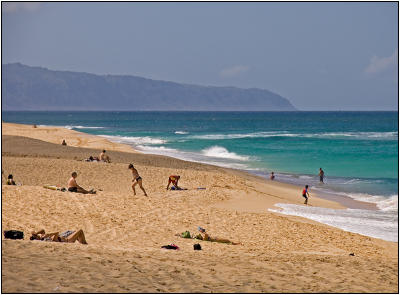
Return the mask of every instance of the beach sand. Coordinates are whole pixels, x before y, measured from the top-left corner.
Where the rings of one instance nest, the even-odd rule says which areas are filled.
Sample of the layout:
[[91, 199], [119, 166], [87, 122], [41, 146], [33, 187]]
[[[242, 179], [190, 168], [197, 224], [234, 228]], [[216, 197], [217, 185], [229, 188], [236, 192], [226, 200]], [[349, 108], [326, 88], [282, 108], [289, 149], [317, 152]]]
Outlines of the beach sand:
[[[151, 292], [238, 292], [291, 293], [295, 292], [316, 293], [334, 292], [341, 293], [398, 293], [398, 244], [351, 233], [302, 218], [279, 215], [268, 211], [277, 203], [303, 204], [300, 187], [266, 180], [238, 171], [160, 156], [137, 153], [130, 147], [109, 142], [105, 139], [62, 128], [28, 126], [2, 123], [2, 230], [13, 229], [25, 231], [25, 240], [2, 240], [2, 292]], [[89, 245], [29, 241], [29, 232], [42, 228], [49, 232], [83, 229]], [[230, 239], [243, 245], [231, 245], [179, 238], [175, 234], [188, 230], [195, 234], [198, 225], [206, 228], [210, 235]], [[44, 189], [43, 185], [65, 186], [72, 170], [78, 172], [77, 182], [85, 188], [98, 190], [97, 195], [85, 195]], [[141, 176], [149, 198], [137, 187], [137, 197], [131, 190], [131, 172], [127, 169], [128, 163], [134, 163]], [[180, 185], [189, 190], [183, 191], [166, 191], [167, 179], [170, 174], [181, 175]], [[91, 155], [98, 155], [104, 147], [112, 160], [111, 164], [81, 161]], [[309, 202], [314, 206], [340, 209], [344, 205], [312, 196]], [[5, 186], [5, 176], [11, 173], [21, 186]], [[179, 251], [161, 249], [161, 246], [174, 243], [180, 247]], [[192, 250], [195, 243], [201, 243], [202, 251]], [[60, 146], [63, 138], [67, 140], [68, 146]]]

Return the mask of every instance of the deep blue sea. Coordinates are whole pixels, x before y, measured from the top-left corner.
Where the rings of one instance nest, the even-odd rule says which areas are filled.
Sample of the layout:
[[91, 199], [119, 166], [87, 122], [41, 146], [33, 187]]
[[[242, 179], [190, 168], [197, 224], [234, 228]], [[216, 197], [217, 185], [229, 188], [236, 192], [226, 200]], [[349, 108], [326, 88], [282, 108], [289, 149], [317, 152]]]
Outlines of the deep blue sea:
[[[294, 205], [279, 205], [281, 213], [303, 216], [351, 231], [392, 241], [397, 241], [398, 189], [398, 112], [392, 112], [2, 112], [2, 119], [6, 122], [43, 125], [61, 126], [87, 133], [104, 136], [113, 141], [129, 144], [144, 153], [161, 154], [187, 160], [207, 163], [244, 170], [267, 177], [271, 171], [275, 172], [277, 180], [301, 185], [308, 184], [321, 195], [325, 193], [335, 193], [359, 200], [375, 203], [379, 211], [353, 209], [341, 210], [332, 210]], [[325, 171], [326, 179], [324, 184], [319, 184], [318, 171], [320, 167]]]

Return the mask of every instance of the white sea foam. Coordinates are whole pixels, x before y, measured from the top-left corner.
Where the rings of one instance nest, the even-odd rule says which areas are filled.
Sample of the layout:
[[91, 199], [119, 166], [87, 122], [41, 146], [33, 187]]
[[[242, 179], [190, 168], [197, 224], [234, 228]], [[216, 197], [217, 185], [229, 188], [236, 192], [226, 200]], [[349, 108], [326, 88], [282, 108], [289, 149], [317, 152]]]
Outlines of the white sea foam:
[[64, 128], [72, 130], [73, 129], [102, 129], [105, 127], [100, 127], [88, 126], [72, 125], [67, 125], [62, 127], [64, 127]]
[[212, 146], [212, 147], [202, 150], [202, 154], [208, 157], [222, 158], [227, 159], [232, 159], [242, 161], [250, 160], [248, 156], [242, 156], [237, 154], [233, 152], [229, 152], [226, 148], [219, 146]]
[[106, 138], [112, 141], [120, 143], [123, 143], [135, 145], [143, 145], [148, 144], [153, 145], [164, 144], [168, 141], [163, 139], [150, 137], [149, 136], [141, 137], [136, 137], [120, 136], [100, 135], [101, 136]]
[[173, 133], [183, 135], [190, 133], [186, 131], [176, 131]]
[[241, 163], [232, 162], [232, 159], [228, 159], [231, 161], [226, 161], [224, 158], [219, 161], [213, 157], [211, 158], [202, 154], [197, 153], [193, 152], [185, 151], [169, 148], [162, 146], [157, 146], [137, 145], [136, 148], [140, 151], [144, 153], [151, 154], [155, 154], [168, 156], [176, 158], [183, 160], [196, 162], [214, 165], [229, 168], [239, 169], [246, 170], [250, 168], [246, 165]]
[[258, 138], [281, 137], [289, 137], [312, 138], [341, 139], [353, 139], [376, 140], [398, 140], [398, 132], [335, 132], [313, 133], [291, 133], [287, 131], [269, 131], [267, 132], [259, 132], [239, 134], [214, 134], [194, 135], [189, 137], [193, 139], [216, 140], [224, 140], [246, 138]]
[[398, 210], [398, 195], [393, 195], [389, 197], [382, 196], [378, 195], [373, 195], [357, 193], [348, 193], [344, 195], [351, 197], [354, 200], [372, 203], [376, 204], [379, 209], [383, 211], [393, 211], [393, 212]]
[[310, 219], [342, 229], [351, 232], [382, 239], [389, 241], [398, 241], [398, 220], [397, 213], [384, 211], [374, 210], [347, 209], [341, 210], [290, 204], [279, 204], [281, 203], [275, 205], [280, 209], [269, 209], [269, 211], [290, 215], [298, 216]]

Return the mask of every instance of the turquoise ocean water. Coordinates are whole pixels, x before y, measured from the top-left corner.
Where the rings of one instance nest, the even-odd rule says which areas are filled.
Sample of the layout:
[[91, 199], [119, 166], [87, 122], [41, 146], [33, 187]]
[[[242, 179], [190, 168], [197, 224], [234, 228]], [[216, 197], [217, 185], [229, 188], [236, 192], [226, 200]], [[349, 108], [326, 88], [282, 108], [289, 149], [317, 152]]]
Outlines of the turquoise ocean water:
[[[333, 210], [293, 205], [278, 205], [278, 212], [306, 217], [351, 231], [392, 241], [397, 241], [398, 205], [398, 112], [392, 112], [2, 112], [2, 119], [6, 122], [43, 125], [61, 126], [87, 133], [104, 136], [113, 141], [129, 144], [145, 153], [161, 154], [187, 160], [207, 163], [244, 170], [267, 177], [271, 171], [275, 172], [277, 180], [302, 185], [308, 184], [320, 194], [332, 193], [359, 200], [375, 203], [379, 210], [374, 211], [357, 209]], [[320, 185], [317, 176], [320, 166], [326, 173], [326, 184]]]

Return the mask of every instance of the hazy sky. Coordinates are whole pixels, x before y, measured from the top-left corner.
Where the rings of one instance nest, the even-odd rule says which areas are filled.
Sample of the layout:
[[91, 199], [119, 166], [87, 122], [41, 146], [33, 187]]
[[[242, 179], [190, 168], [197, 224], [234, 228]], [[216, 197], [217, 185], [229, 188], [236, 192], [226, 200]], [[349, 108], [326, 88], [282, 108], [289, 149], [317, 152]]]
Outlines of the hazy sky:
[[29, 65], [46, 67], [50, 69], [80, 71], [98, 74], [130, 74], [149, 78], [203, 85], [253, 87], [268, 89], [289, 99], [300, 110], [398, 110], [398, 3], [390, 3], [206, 3], [44, 3], [2, 2], [2, 63], [19, 62]]

